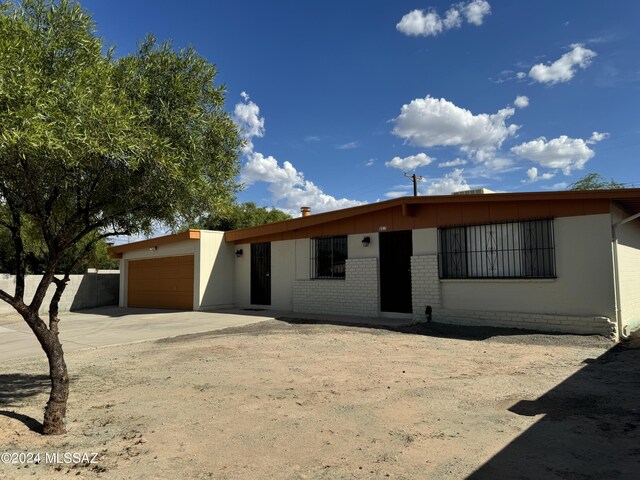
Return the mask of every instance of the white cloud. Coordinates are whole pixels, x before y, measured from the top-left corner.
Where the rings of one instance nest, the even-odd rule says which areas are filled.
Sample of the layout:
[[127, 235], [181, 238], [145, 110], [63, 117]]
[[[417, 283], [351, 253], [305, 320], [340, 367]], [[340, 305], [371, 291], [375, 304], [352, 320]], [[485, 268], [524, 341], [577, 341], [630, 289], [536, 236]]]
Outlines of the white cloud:
[[396, 26], [397, 30], [407, 35], [420, 36], [435, 36], [441, 33], [443, 29], [443, 24], [441, 18], [436, 12], [432, 11], [426, 13], [422, 10], [416, 9], [403, 16], [399, 23]]
[[523, 79], [528, 75], [524, 72], [517, 72], [516, 75], [517, 79]]
[[358, 147], [359, 145], [360, 144], [356, 141], [352, 141], [344, 144], [336, 145], [336, 148], [342, 150], [349, 149], [353, 149]]
[[414, 170], [419, 167], [426, 166], [433, 162], [434, 158], [430, 157], [424, 153], [419, 153], [419, 154], [408, 156], [404, 158], [398, 157], [394, 157], [390, 162], [385, 162], [385, 166], [402, 170]]
[[468, 22], [478, 26], [482, 25], [485, 16], [491, 14], [491, 9], [490, 5], [487, 1], [483, 0], [474, 0], [469, 3], [463, 7], [463, 12]]
[[268, 188], [277, 207], [282, 210], [292, 215], [297, 215], [301, 206], [309, 206], [316, 213], [355, 206], [365, 203], [344, 198], [338, 199], [325, 193], [311, 181], [305, 179], [303, 173], [298, 171], [290, 162], [284, 161], [281, 167], [273, 156], [266, 157], [260, 153], [251, 153], [241, 171], [240, 181], [249, 185], [258, 182], [265, 182], [269, 184]]
[[243, 151], [245, 154], [253, 151], [252, 137], [263, 137], [265, 132], [264, 123], [264, 118], [259, 116], [260, 110], [256, 104], [250, 100], [249, 96], [244, 90], [241, 94], [244, 101], [236, 104], [234, 109], [233, 118], [236, 123], [240, 128], [242, 137], [245, 139], [246, 143]]
[[258, 182], [264, 182], [268, 184], [268, 189], [277, 208], [295, 216], [299, 214], [301, 206], [309, 206], [316, 213], [355, 206], [365, 203], [360, 201], [343, 198], [339, 199], [325, 193], [311, 181], [305, 179], [303, 172], [299, 172], [290, 162], [284, 161], [281, 167], [276, 158], [254, 151], [251, 139], [255, 136], [261, 137], [265, 135], [264, 118], [259, 118], [259, 107], [249, 100], [249, 95], [245, 92], [241, 92], [244, 103], [239, 103], [235, 106], [234, 117], [237, 124], [242, 128], [243, 136], [248, 140], [244, 150], [246, 161], [240, 171], [240, 182], [249, 186]]
[[436, 180], [431, 183], [424, 193], [427, 195], [446, 195], [454, 192], [471, 189], [463, 176], [463, 169], [454, 169], [453, 171], [447, 174], [442, 178]]
[[464, 18], [469, 23], [477, 26], [482, 25], [485, 16], [491, 13], [491, 9], [490, 4], [485, 0], [474, 0], [467, 2], [463, 2], [452, 5], [446, 12], [443, 19], [435, 9], [423, 10], [417, 9], [410, 12], [403, 16], [396, 26], [397, 30], [407, 35], [418, 36], [436, 36], [447, 30], [461, 27]]
[[595, 131], [593, 131], [591, 136], [589, 140], [586, 141], [587, 144], [594, 144], [598, 142], [606, 139], [609, 138], [609, 133], [603, 133]]
[[500, 147], [506, 138], [515, 134], [519, 127], [514, 124], [507, 125], [507, 121], [515, 112], [515, 108], [504, 108], [493, 114], [481, 114], [475, 115], [468, 110], [457, 106], [443, 98], [439, 99], [428, 97], [415, 99], [408, 104], [402, 106], [400, 115], [394, 119], [395, 125], [393, 130], [394, 134], [405, 139], [413, 145], [421, 147], [452, 146], [457, 146], [464, 152], [481, 162], [492, 158], [495, 154], [496, 149]]
[[529, 98], [526, 96], [517, 96], [514, 102], [514, 105], [518, 108], [525, 108], [530, 105], [529, 104]]
[[447, 29], [460, 28], [462, 24], [462, 16], [459, 10], [455, 8], [450, 8], [446, 13], [443, 21], [443, 26]]
[[589, 66], [593, 58], [597, 55], [596, 52], [586, 48], [581, 44], [571, 44], [571, 50], [563, 55], [556, 61], [548, 65], [540, 63], [533, 66], [529, 72], [529, 77], [538, 82], [552, 84], [570, 81], [574, 76], [578, 68], [584, 69]]
[[531, 168], [527, 170], [527, 175], [529, 180], [528, 183], [532, 183], [541, 180], [547, 180], [552, 178], [556, 175], [552, 172], [544, 173], [541, 175], [538, 174], [538, 169], [535, 167], [531, 167]]
[[305, 142], [317, 142], [321, 140], [320, 137], [313, 135], [307, 135], [304, 139]]
[[365, 164], [365, 166], [369, 167], [373, 165], [374, 165], [375, 161], [376, 160], [372, 158], [368, 160]]
[[511, 151], [522, 157], [533, 161], [546, 168], [561, 169], [565, 175], [569, 175], [572, 170], [578, 170], [583, 169], [588, 160], [594, 156], [595, 152], [589, 148], [585, 140], [571, 138], [563, 134], [562, 136], [548, 141], [543, 137], [512, 147]]
[[397, 198], [410, 195], [408, 190], [394, 190], [385, 193], [384, 196], [389, 199]]
[[466, 165], [468, 161], [458, 158], [457, 159], [450, 161], [442, 162], [438, 164], [439, 169], [440, 168], [444, 168], [458, 166]]

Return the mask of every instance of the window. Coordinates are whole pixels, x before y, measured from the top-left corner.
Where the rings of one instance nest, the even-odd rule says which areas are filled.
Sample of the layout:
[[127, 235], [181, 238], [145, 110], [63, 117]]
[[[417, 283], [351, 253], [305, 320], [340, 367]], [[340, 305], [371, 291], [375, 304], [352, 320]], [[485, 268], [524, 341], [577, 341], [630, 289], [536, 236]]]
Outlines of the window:
[[439, 278], [555, 278], [555, 261], [553, 219], [452, 227], [439, 229]]
[[347, 236], [334, 236], [332, 237], [319, 237], [311, 239], [311, 279], [344, 279], [347, 254]]

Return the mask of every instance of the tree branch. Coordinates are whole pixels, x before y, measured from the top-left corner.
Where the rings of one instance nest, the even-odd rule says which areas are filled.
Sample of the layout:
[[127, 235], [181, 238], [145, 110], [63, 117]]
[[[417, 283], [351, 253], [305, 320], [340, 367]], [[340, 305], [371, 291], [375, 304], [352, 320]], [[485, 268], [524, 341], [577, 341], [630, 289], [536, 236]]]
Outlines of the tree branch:
[[50, 302], [49, 311], [49, 329], [53, 335], [58, 336], [59, 332], [58, 325], [60, 320], [58, 316], [59, 312], [59, 302], [69, 280], [69, 274], [65, 273], [63, 279], [59, 279], [54, 276], [52, 280], [56, 285], [56, 289]]

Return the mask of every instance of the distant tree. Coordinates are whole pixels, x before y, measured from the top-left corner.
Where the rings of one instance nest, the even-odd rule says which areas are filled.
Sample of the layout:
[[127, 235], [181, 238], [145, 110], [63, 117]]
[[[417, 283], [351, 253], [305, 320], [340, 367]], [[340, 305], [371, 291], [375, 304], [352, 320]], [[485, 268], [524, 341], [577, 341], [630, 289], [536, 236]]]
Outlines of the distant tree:
[[[119, 269], [118, 261], [110, 257], [107, 250], [108, 246], [107, 240], [99, 239], [94, 244], [89, 253], [80, 262], [70, 269], [70, 274], [85, 274], [88, 268], [107, 269]], [[25, 269], [25, 274], [40, 274], [45, 271], [47, 263], [46, 253], [43, 250], [43, 246], [36, 241], [29, 237], [27, 228], [25, 229], [23, 237], [24, 245]], [[16, 269], [16, 260], [14, 254], [14, 245], [11, 237], [10, 230], [0, 227], [0, 273], [14, 272]], [[62, 264], [57, 268], [62, 271]]]
[[291, 216], [279, 210], [256, 206], [254, 202], [247, 202], [240, 204], [235, 204], [225, 212], [206, 215], [198, 224], [203, 228], [213, 230], [218, 230], [225, 231], [262, 225], [275, 222], [286, 220], [291, 218]]
[[590, 173], [568, 186], [568, 190], [595, 190], [618, 189], [626, 188], [624, 184], [617, 182], [612, 179], [608, 180], [604, 178], [601, 174], [595, 173]]
[[[95, 35], [94, 23], [78, 4], [65, 0], [22, 0], [18, 5], [0, 1], [0, 230], [11, 238], [16, 285], [13, 295], [0, 289], [0, 299], [12, 305], [30, 327], [48, 357], [51, 382], [50, 396], [44, 413], [43, 434], [63, 434], [69, 390], [69, 378], [59, 337], [58, 304], [73, 271], [102, 240], [112, 235], [149, 232], [154, 221], [170, 225], [185, 223], [232, 201], [238, 188], [237, 178], [241, 141], [237, 127], [224, 109], [224, 88], [213, 85], [217, 69], [191, 49], [176, 51], [167, 43], [159, 45], [151, 37], [144, 40], [136, 53], [116, 60]], [[38, 245], [43, 264], [43, 275], [30, 301], [25, 300], [25, 277], [29, 245]], [[48, 325], [39, 315], [47, 291], [53, 283], [55, 291], [48, 307]]]

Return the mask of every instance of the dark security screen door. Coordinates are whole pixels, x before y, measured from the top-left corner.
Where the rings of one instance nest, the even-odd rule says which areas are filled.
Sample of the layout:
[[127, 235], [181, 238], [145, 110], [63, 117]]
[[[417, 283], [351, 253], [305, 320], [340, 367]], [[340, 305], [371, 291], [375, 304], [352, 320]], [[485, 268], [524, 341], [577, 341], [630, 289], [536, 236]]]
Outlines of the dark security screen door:
[[251, 304], [260, 305], [271, 305], [271, 281], [270, 277], [271, 261], [271, 251], [269, 242], [251, 244]]
[[412, 231], [399, 231], [397, 232], [383, 232], [379, 234], [380, 252], [380, 281], [381, 311], [387, 312], [412, 313], [410, 260], [412, 253]]

